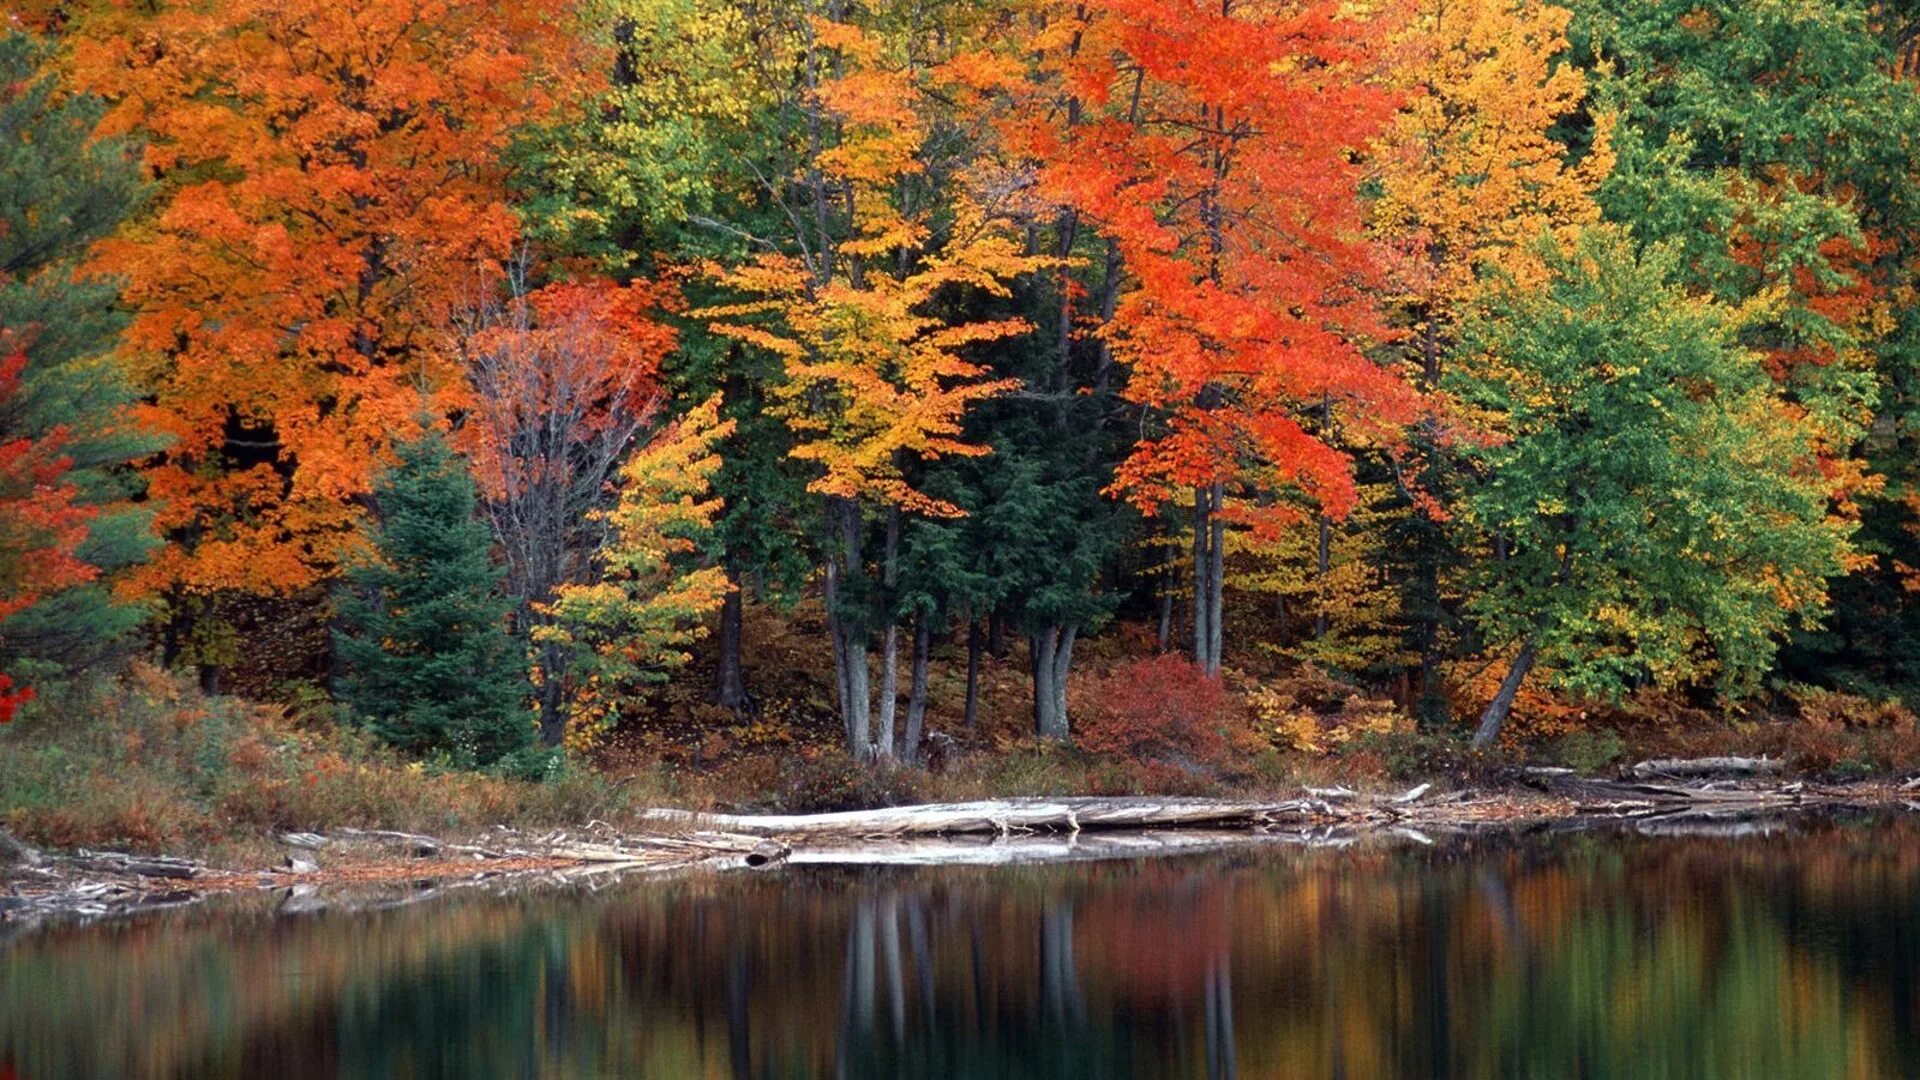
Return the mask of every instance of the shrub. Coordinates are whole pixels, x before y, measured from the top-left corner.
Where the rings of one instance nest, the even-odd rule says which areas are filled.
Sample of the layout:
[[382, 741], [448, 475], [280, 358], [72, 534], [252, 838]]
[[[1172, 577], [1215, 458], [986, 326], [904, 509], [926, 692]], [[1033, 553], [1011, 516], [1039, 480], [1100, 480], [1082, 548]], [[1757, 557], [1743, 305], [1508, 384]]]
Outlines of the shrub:
[[1246, 719], [1245, 707], [1230, 694], [1222, 682], [1182, 656], [1166, 654], [1124, 664], [1103, 675], [1083, 681], [1077, 689], [1075, 709], [1078, 745], [1091, 752], [1181, 767], [1216, 767], [1226, 764], [1232, 752], [1245, 743]]
[[1553, 758], [1562, 765], [1583, 774], [1591, 774], [1619, 760], [1626, 752], [1626, 744], [1619, 734], [1610, 730], [1577, 730], [1561, 736], [1554, 744]]
[[1792, 685], [1785, 688], [1785, 694], [1793, 703], [1800, 718], [1809, 724], [1888, 729], [1896, 731], [1913, 731], [1917, 727], [1915, 714], [1898, 700], [1876, 700], [1859, 695], [1801, 685]]
[[795, 757], [780, 778], [779, 804], [790, 813], [807, 813], [862, 809], [905, 804], [921, 800], [922, 773], [889, 761], [858, 762], [839, 748], [804, 751]]
[[[0, 825], [16, 829], [25, 839], [60, 846], [129, 846], [142, 849], [199, 849], [265, 829], [323, 830], [341, 826], [376, 826], [415, 830], [475, 828], [492, 823], [574, 822], [617, 814], [630, 800], [629, 793], [584, 770], [568, 767], [555, 751], [530, 751], [502, 763], [493, 775], [459, 771], [440, 763], [408, 762], [362, 729], [289, 716], [284, 707], [252, 705], [234, 698], [204, 698], [190, 685], [146, 665], [135, 665], [123, 680], [82, 680], [38, 700], [0, 735]], [[503, 774], [544, 779], [530, 784]]]
[[1410, 719], [1391, 701], [1366, 696], [1357, 688], [1332, 678], [1308, 663], [1295, 675], [1253, 688], [1246, 696], [1261, 736], [1274, 747], [1314, 754], [1327, 754], [1359, 738], [1381, 736], [1413, 728]]

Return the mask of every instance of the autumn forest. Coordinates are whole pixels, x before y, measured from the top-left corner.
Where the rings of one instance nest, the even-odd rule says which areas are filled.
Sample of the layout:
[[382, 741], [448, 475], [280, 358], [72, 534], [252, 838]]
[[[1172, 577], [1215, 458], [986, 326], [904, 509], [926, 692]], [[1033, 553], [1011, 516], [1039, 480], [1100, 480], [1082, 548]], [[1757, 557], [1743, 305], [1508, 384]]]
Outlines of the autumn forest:
[[934, 773], [984, 792], [1189, 790], [1529, 755], [1594, 766], [1641, 748], [1772, 753], [1826, 774], [1920, 768], [1920, 167], [1919, 20], [1900, 5], [1844, 0], [686, 0], [11, 0], [0, 35], [0, 748], [0, 822], [52, 841], [168, 842], [208, 821], [370, 820], [405, 781], [477, 820], [528, 797], [562, 816], [607, 796], [599, 778], [644, 776], [674, 798], [830, 808], [940, 793]]

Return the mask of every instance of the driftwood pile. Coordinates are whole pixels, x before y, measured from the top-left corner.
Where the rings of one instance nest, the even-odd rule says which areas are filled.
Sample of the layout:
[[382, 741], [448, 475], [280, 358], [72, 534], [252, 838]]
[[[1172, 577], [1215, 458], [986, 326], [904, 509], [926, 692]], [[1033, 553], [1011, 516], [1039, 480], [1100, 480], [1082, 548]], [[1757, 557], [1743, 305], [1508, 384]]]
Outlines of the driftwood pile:
[[1686, 814], [1721, 815], [1731, 812], [1750, 812], [1863, 801], [1859, 789], [1823, 786], [1802, 781], [1780, 782], [1781, 762], [1770, 758], [1710, 757], [1691, 759], [1652, 759], [1621, 768], [1619, 780], [1579, 775], [1568, 769], [1538, 768], [1524, 770], [1522, 779], [1543, 790], [1572, 800], [1575, 814], [1632, 817], [1651, 815], [1673, 816]]
[[[764, 869], [786, 860], [788, 845], [769, 838], [701, 832], [626, 837], [596, 822], [587, 829], [532, 837], [501, 828], [485, 844], [459, 843], [407, 832], [342, 828], [325, 833], [283, 833], [277, 838], [289, 849], [280, 866], [259, 873], [226, 870], [188, 859], [79, 849], [65, 854], [41, 852], [0, 830], [0, 927], [27, 925], [54, 916], [88, 918], [127, 914], [196, 901], [208, 893], [253, 887], [289, 889], [288, 912], [325, 906], [308, 902], [320, 884], [342, 878], [363, 883], [384, 877], [403, 883], [541, 875], [558, 879], [615, 872], [677, 870], [706, 864]], [[405, 860], [396, 866], [384, 852], [399, 853]], [[333, 866], [322, 872], [323, 852]], [[381, 865], [398, 873], [380, 874]]]

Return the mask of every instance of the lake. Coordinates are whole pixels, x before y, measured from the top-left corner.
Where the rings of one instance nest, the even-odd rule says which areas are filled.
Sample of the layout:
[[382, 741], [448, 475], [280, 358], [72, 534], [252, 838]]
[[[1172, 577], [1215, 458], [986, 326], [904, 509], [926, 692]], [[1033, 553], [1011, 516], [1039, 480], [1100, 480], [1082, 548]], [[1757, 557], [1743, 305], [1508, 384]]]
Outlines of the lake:
[[0, 1079], [63, 1077], [604, 1076], [693, 1077], [1920, 1077], [1920, 815], [1802, 819], [1693, 828], [1651, 824], [1423, 838], [1384, 836], [1334, 848], [1275, 843], [1138, 859], [1004, 867], [800, 867], [492, 893], [472, 888], [374, 910], [311, 909], [276, 895], [244, 897], [130, 919], [28, 931], [0, 945]]

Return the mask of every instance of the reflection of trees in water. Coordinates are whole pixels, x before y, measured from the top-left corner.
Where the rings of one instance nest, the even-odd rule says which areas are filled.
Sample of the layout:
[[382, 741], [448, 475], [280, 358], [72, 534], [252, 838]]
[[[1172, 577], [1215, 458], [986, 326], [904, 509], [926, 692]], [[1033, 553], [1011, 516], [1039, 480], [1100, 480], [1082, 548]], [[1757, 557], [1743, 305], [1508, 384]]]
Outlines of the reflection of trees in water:
[[0, 956], [0, 1064], [23, 1075], [324, 1075], [406, 1073], [695, 1076], [1326, 1076], [1538, 1074], [1897, 1075], [1920, 1073], [1920, 831], [1909, 825], [1835, 829], [1743, 842], [1565, 836], [1527, 844], [1485, 840], [1421, 851], [1275, 852], [1051, 868], [838, 871], [694, 878], [591, 896], [459, 901], [353, 917], [218, 920], [199, 914], [29, 939]]

